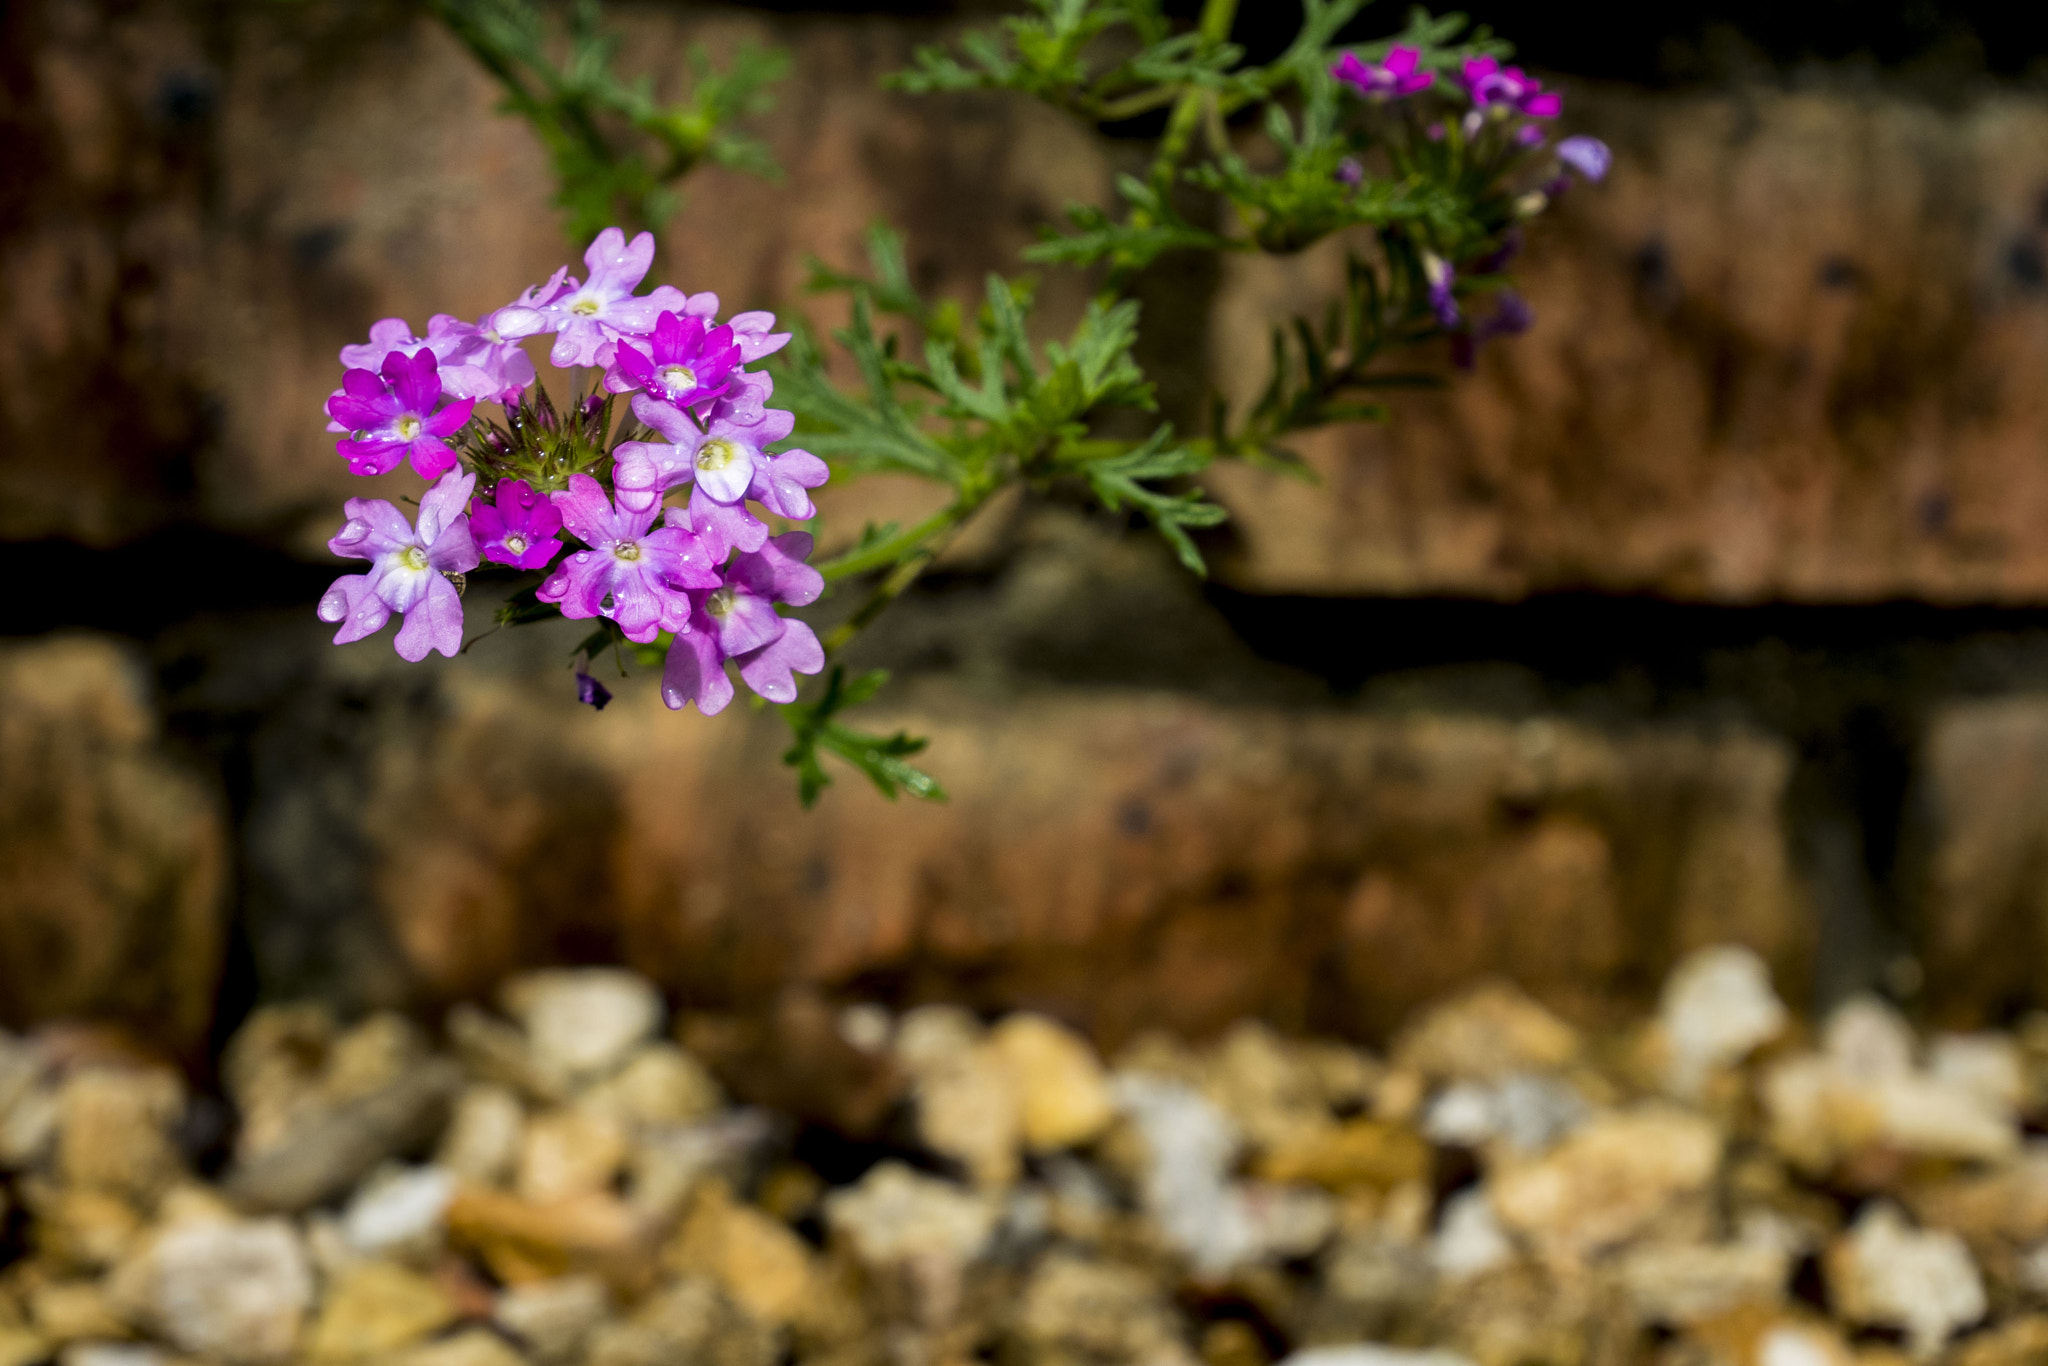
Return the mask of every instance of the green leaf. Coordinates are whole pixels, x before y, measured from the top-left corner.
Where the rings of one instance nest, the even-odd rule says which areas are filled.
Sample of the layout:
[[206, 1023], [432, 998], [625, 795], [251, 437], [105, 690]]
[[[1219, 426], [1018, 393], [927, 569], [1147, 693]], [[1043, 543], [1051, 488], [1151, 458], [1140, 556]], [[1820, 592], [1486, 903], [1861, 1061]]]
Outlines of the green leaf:
[[1197, 575], [1206, 576], [1206, 564], [1186, 531], [1220, 525], [1229, 516], [1223, 507], [1205, 501], [1199, 488], [1178, 494], [1146, 487], [1144, 481], [1174, 479], [1195, 473], [1209, 464], [1209, 455], [1195, 446], [1171, 446], [1172, 427], [1162, 425], [1145, 444], [1127, 453], [1088, 461], [1080, 468], [1095, 495], [1110, 511], [1120, 511], [1127, 505], [1141, 512], [1170, 544], [1184, 566]]

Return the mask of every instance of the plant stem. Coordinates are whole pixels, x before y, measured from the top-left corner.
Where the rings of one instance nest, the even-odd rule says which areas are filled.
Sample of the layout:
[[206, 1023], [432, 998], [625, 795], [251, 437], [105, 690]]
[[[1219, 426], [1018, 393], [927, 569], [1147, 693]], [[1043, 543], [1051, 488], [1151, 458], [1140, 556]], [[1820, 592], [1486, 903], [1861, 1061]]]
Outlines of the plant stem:
[[[1175, 170], [1186, 153], [1193, 134], [1202, 122], [1204, 106], [1213, 102], [1213, 92], [1193, 86], [1183, 90], [1175, 104], [1151, 167], [1150, 178], [1155, 188], [1163, 194], [1170, 191]], [[1199, 23], [1199, 35], [1203, 51], [1212, 50], [1228, 40], [1239, 0], [1205, 0]]]
[[852, 616], [825, 637], [822, 644], [828, 657], [838, 653], [916, 581], [944, 549], [965, 522], [986, 502], [996, 488], [974, 493], [962, 492], [951, 505], [907, 531], [856, 555], [843, 556], [820, 568], [827, 581], [892, 565], [885, 577], [875, 586]]

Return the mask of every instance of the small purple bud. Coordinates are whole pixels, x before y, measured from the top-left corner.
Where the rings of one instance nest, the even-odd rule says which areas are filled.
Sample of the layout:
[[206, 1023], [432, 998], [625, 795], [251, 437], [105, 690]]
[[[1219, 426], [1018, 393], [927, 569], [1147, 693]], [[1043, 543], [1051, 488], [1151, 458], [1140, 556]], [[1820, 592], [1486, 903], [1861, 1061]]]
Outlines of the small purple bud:
[[1604, 179], [1611, 167], [1612, 157], [1611, 149], [1600, 139], [1584, 135], [1575, 135], [1560, 142], [1557, 148], [1558, 158], [1564, 165], [1577, 172], [1589, 182], [1598, 182]]
[[612, 700], [612, 693], [586, 672], [579, 671], [576, 676], [578, 701], [600, 711]]
[[1335, 170], [1335, 178], [1341, 183], [1354, 186], [1360, 184], [1364, 177], [1364, 168], [1362, 162], [1354, 157], [1344, 157]]

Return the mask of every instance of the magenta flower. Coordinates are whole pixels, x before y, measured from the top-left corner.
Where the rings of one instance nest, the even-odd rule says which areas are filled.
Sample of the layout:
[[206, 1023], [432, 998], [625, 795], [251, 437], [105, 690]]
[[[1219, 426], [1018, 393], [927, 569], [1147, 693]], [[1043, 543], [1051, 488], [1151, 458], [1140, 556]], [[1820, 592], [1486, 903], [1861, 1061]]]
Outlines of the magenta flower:
[[687, 632], [692, 604], [683, 589], [718, 587], [720, 580], [711, 557], [691, 531], [670, 526], [650, 531], [655, 509], [641, 511], [615, 510], [596, 480], [584, 474], [571, 475], [568, 490], [551, 495], [566, 527], [590, 548], [567, 555], [536, 592], [540, 601], [558, 603], [564, 616], [578, 619], [604, 616], [615, 621], [628, 639], [648, 643], [662, 630]]
[[1406, 97], [1428, 89], [1436, 80], [1435, 73], [1416, 70], [1421, 53], [1419, 49], [1405, 46], [1392, 47], [1382, 63], [1367, 63], [1355, 53], [1348, 53], [1331, 68], [1331, 74], [1341, 82], [1353, 87], [1360, 96], [1375, 100]]
[[1610, 148], [1600, 139], [1584, 135], [1576, 135], [1562, 140], [1556, 150], [1559, 161], [1590, 182], [1597, 183], [1604, 179], [1611, 166], [1612, 156]]
[[660, 315], [651, 338], [644, 339], [645, 353], [631, 341], [620, 341], [612, 354], [612, 364], [605, 377], [605, 387], [615, 394], [640, 389], [662, 402], [682, 409], [718, 396], [730, 386], [732, 373], [743, 361], [731, 326], [712, 327], [704, 317], [665, 311]]
[[404, 616], [394, 642], [397, 654], [415, 663], [435, 649], [452, 659], [462, 645], [463, 614], [459, 593], [444, 575], [466, 573], [480, 562], [462, 510], [475, 484], [475, 475], [450, 472], [421, 498], [417, 530], [388, 500], [351, 498], [345, 505], [346, 524], [328, 545], [336, 555], [373, 561], [369, 574], [340, 576], [320, 599], [317, 611], [323, 621], [341, 624], [334, 640], [338, 645], [361, 639], [381, 629], [394, 611]]
[[652, 332], [660, 311], [686, 312], [687, 300], [678, 290], [664, 286], [646, 296], [634, 297], [632, 293], [650, 268], [654, 251], [653, 234], [643, 231], [628, 244], [620, 228], [610, 227], [600, 232], [583, 255], [590, 276], [579, 285], [574, 278], [544, 307], [557, 334], [550, 358], [557, 367], [608, 363], [610, 357], [599, 353], [611, 342]]
[[675, 637], [665, 661], [661, 696], [668, 707], [679, 710], [694, 701], [705, 715], [715, 715], [731, 701], [735, 690], [724, 666], [727, 660], [738, 661], [741, 677], [759, 696], [778, 704], [793, 701], [798, 693], [793, 673], [816, 674], [826, 663], [822, 647], [808, 624], [778, 615], [774, 603], [806, 604], [816, 600], [823, 588], [823, 576], [804, 562], [812, 550], [812, 538], [804, 532], [789, 532], [768, 541], [757, 551], [738, 555], [725, 570], [723, 583], [708, 592], [692, 592], [691, 632]]
[[1517, 67], [1503, 67], [1493, 57], [1476, 57], [1465, 60], [1460, 80], [1472, 102], [1479, 110], [1496, 108], [1534, 118], [1553, 118], [1561, 114], [1562, 96], [1555, 92], [1544, 92], [1540, 80], [1529, 76]]
[[434, 353], [424, 349], [410, 357], [401, 351], [392, 351], [383, 358], [381, 374], [362, 368], [349, 369], [344, 376], [342, 391], [328, 400], [327, 412], [351, 434], [337, 443], [337, 451], [349, 461], [352, 472], [359, 475], [383, 474], [407, 457], [422, 477], [433, 481], [456, 464], [456, 456], [443, 439], [467, 423], [476, 400], [462, 398], [436, 410], [442, 389]]
[[576, 683], [579, 702], [600, 711], [612, 700], [612, 693], [587, 672], [579, 670], [576, 675]]
[[558, 535], [563, 516], [550, 500], [543, 499], [522, 480], [501, 479], [496, 487], [494, 504], [478, 500], [471, 510], [471, 530], [485, 559], [527, 570], [545, 568], [564, 545]]

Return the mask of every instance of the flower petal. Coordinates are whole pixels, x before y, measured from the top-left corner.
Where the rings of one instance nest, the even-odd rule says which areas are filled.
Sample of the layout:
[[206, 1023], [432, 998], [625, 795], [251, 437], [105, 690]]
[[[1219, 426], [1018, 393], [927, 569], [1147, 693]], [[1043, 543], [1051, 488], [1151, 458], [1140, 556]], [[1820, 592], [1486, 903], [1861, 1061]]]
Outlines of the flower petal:
[[663, 702], [671, 709], [680, 710], [694, 701], [705, 716], [715, 715], [731, 702], [734, 692], [733, 684], [723, 668], [724, 657], [711, 630], [694, 629], [675, 637], [665, 660], [662, 685]]
[[769, 701], [784, 704], [794, 701], [799, 691], [791, 673], [816, 674], [824, 668], [824, 651], [811, 627], [800, 620], [785, 618], [785, 629], [775, 641], [739, 659], [741, 676], [756, 693]]
[[454, 658], [462, 646], [463, 616], [461, 597], [448, 580], [435, 573], [428, 582], [423, 597], [408, 610], [394, 640], [396, 652], [410, 662], [420, 662], [430, 651], [438, 651], [448, 658]]

